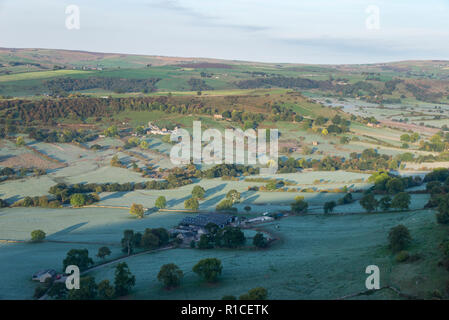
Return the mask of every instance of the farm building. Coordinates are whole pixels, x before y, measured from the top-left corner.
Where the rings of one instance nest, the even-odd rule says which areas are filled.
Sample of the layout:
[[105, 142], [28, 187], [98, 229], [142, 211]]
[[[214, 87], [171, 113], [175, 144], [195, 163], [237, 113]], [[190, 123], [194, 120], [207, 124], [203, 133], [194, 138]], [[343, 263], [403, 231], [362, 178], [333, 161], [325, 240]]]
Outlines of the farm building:
[[188, 226], [205, 227], [207, 224], [212, 223], [217, 225], [221, 228], [224, 228], [225, 226], [237, 221], [237, 217], [232, 215], [224, 214], [212, 213], [207, 214], [200, 214], [194, 217], [185, 217], [180, 224]]
[[32, 279], [34, 281], [38, 281], [42, 283], [46, 281], [46, 280], [50, 278], [51, 279], [55, 278], [57, 274], [55, 270], [53, 269], [46, 269], [48, 270], [43, 270], [36, 272], [38, 273], [33, 274]]

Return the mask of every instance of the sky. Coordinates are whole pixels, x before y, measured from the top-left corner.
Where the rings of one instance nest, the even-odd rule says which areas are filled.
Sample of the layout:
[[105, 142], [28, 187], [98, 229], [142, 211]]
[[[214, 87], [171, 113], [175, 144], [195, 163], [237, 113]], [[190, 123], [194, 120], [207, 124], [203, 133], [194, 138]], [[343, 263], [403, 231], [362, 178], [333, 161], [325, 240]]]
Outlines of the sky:
[[[393, 61], [426, 59], [449, 60], [449, 0], [386, 0], [382, 1], [348, 0], [125, 0], [0, 0], [0, 47], [29, 48], [46, 48], [185, 57], [202, 57], [251, 61], [330, 64], [389, 62]], [[79, 29], [73, 28], [73, 11], [66, 13], [66, 7], [74, 4], [79, 10]], [[72, 23], [68, 28], [66, 22], [68, 18]]]

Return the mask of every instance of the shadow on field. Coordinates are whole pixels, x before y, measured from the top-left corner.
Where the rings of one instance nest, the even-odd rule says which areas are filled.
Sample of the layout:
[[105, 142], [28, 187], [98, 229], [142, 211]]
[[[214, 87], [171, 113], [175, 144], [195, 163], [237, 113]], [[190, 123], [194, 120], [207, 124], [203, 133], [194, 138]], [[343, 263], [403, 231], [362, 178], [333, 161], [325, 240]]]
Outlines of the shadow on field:
[[10, 205], [23, 198], [24, 197], [19, 196], [21, 195], [16, 195], [11, 197], [10, 197], [6, 199], [4, 199], [9, 205], [10, 203]]
[[221, 184], [214, 187], [206, 191], [205, 196], [205, 198], [209, 198], [207, 197], [211, 196], [216, 193], [221, 191], [222, 190], [226, 187], [226, 186], [225, 182], [224, 184]]
[[246, 203], [244, 204], [248, 203], [252, 203], [260, 197], [260, 195], [254, 195], [251, 197], [249, 197], [240, 203], [243, 203], [241, 204]]
[[57, 232], [52, 234], [47, 237], [47, 239], [52, 240], [52, 238], [64, 235], [73, 231], [87, 224], [89, 222], [82, 222], [69, 227]]
[[241, 198], [246, 199], [246, 198], [251, 196], [252, 195], [256, 194], [256, 191], [252, 191], [246, 190], [248, 191], [241, 192]]
[[167, 207], [172, 207], [182, 203], [185, 203], [183, 202], [191, 197], [189, 196], [184, 197], [179, 199], [174, 199], [167, 201]]
[[150, 144], [149, 149], [153, 149], [157, 147], [162, 145], [162, 143], [160, 142], [156, 142], [152, 144]]
[[50, 153], [45, 150], [42, 150], [42, 149], [38, 147], [38, 141], [33, 141], [27, 144], [30, 146], [31, 146], [38, 151], [47, 156], [50, 158], [54, 159], [62, 163], [66, 163], [67, 161], [56, 156], [52, 154], [48, 154]]
[[115, 192], [105, 196], [106, 197], [101, 198], [101, 201], [105, 201], [105, 200], [121, 198], [122, 197], [130, 191], [121, 191], [119, 192]]
[[226, 197], [225, 193], [214, 197], [208, 200], [207, 200], [200, 205], [203, 207], [207, 207], [216, 205], [216, 204]]

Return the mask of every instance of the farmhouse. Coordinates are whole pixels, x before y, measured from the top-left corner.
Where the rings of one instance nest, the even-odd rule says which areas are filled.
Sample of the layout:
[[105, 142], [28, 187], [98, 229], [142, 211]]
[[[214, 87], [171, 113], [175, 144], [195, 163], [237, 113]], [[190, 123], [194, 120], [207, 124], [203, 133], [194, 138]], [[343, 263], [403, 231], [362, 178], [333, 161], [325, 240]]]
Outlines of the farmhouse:
[[210, 213], [208, 214], [200, 214], [194, 217], [185, 217], [180, 224], [185, 226], [204, 227], [208, 224], [211, 223], [215, 224], [221, 228], [224, 228], [225, 226], [238, 221], [238, 217], [226, 214]]
[[34, 281], [38, 281], [42, 283], [46, 281], [47, 279], [51, 279], [55, 278], [57, 274], [55, 270], [53, 269], [45, 269], [47, 270], [43, 270], [36, 272], [38, 273], [33, 274], [32, 279]]
[[200, 214], [194, 217], [185, 217], [181, 222], [178, 227], [174, 228], [169, 231], [170, 235], [176, 237], [181, 240], [185, 243], [190, 243], [192, 240], [196, 241], [200, 239], [201, 235], [209, 233], [208, 232], [205, 227], [210, 223], [217, 225], [220, 229], [232, 224], [234, 225], [240, 223], [237, 217], [232, 215], [215, 213], [210, 213], [208, 214]]
[[172, 132], [176, 133], [176, 131], [180, 128], [176, 127], [175, 127], [173, 131], [166, 128], [164, 128], [160, 129], [158, 126], [154, 125], [150, 122], [148, 124], [148, 128], [145, 129], [146, 134], [166, 135], [173, 133]]

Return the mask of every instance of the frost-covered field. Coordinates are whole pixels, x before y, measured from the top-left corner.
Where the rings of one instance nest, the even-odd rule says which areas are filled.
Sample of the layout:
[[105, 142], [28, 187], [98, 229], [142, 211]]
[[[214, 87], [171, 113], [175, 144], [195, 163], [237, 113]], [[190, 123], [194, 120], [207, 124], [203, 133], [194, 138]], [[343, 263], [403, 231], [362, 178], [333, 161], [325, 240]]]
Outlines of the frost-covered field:
[[[421, 230], [435, 224], [433, 214], [428, 210], [411, 213], [337, 216], [311, 216], [289, 217], [268, 225], [266, 228], [281, 235], [282, 240], [271, 249], [262, 251], [200, 250], [178, 249], [130, 258], [127, 262], [131, 270], [136, 276], [136, 286], [130, 297], [140, 299], [219, 299], [224, 295], [239, 295], [254, 287], [262, 286], [268, 289], [271, 299], [332, 299], [356, 292], [365, 290], [365, 267], [374, 263], [380, 267], [383, 285], [389, 283], [394, 264], [386, 248], [388, 230], [401, 222], [410, 228], [413, 236], [422, 237]], [[200, 281], [191, 270], [196, 261], [207, 257], [215, 257], [221, 259], [223, 266], [223, 274], [218, 284], [208, 285]], [[156, 278], [157, 273], [162, 265], [167, 263], [175, 263], [184, 271], [185, 277], [180, 288], [169, 291], [162, 289]], [[91, 273], [98, 279], [113, 279], [114, 265]], [[395, 298], [381, 293], [370, 298]]]
[[[262, 251], [246, 250], [202, 250], [179, 249], [144, 255], [127, 259], [132, 272], [136, 274], [137, 285], [131, 296], [140, 299], [219, 299], [226, 294], [239, 295], [256, 286], [266, 286], [272, 299], [334, 298], [363, 289], [365, 276], [364, 269], [368, 264], [379, 263], [383, 271], [391, 267], [391, 258], [384, 252], [387, 232], [391, 226], [402, 223], [418, 229], [434, 222], [433, 214], [426, 210], [419, 211], [429, 199], [427, 194], [412, 195], [411, 212], [341, 215], [346, 213], [359, 213], [364, 211], [358, 202], [336, 207], [333, 215], [322, 216], [324, 202], [337, 201], [345, 194], [322, 192], [338, 188], [364, 189], [370, 186], [367, 174], [340, 171], [314, 172], [305, 171], [291, 174], [280, 174], [262, 177], [280, 179], [295, 185], [285, 187], [295, 192], [274, 192], [248, 191], [249, 187], [262, 186], [267, 183], [246, 181], [243, 177], [236, 181], [217, 179], [203, 179], [189, 185], [169, 190], [138, 190], [131, 192], [103, 192], [97, 205], [126, 208], [84, 208], [80, 209], [14, 208], [0, 209], [0, 239], [29, 240], [31, 231], [40, 229], [47, 233], [47, 242], [37, 244], [25, 243], [0, 243], [0, 299], [31, 299], [36, 285], [30, 279], [32, 274], [40, 269], [53, 268], [61, 272], [62, 260], [71, 248], [87, 248], [93, 259], [99, 247], [106, 245], [112, 249], [111, 258], [121, 256], [120, 241], [124, 230], [129, 229], [142, 232], [146, 228], [164, 227], [168, 229], [178, 224], [188, 213], [172, 212], [159, 212], [148, 214], [142, 220], [129, 215], [128, 207], [136, 203], [152, 209], [158, 196], [166, 196], [168, 209], [183, 209], [185, 200], [191, 197], [193, 187], [200, 184], [206, 191], [205, 198], [200, 201], [200, 210], [212, 211], [231, 189], [241, 192], [241, 202], [235, 205], [240, 214], [245, 214], [244, 206], [251, 206], [250, 215], [259, 215], [268, 211], [273, 213], [288, 209], [296, 196], [302, 195], [308, 203], [311, 215], [285, 218], [262, 227], [282, 238], [271, 249]], [[26, 140], [34, 148], [67, 166], [49, 170], [47, 175], [0, 182], [0, 197], [11, 203], [24, 197], [47, 195], [50, 187], [58, 183], [110, 183], [141, 182], [149, 180], [132, 170], [110, 166], [110, 159], [115, 153], [126, 165], [136, 160], [140, 165], [142, 160], [112, 148], [123, 145], [120, 140], [107, 138], [89, 143], [106, 146], [100, 151], [89, 150], [70, 144], [53, 144]], [[212, 256], [223, 260], [224, 272], [221, 281], [215, 285], [205, 285], [190, 270], [199, 259]], [[185, 272], [184, 284], [179, 289], [168, 291], [162, 290], [155, 278], [161, 265], [170, 262], [178, 264]], [[131, 149], [153, 163], [160, 163], [161, 168], [168, 165], [160, 162], [167, 156], [168, 145], [156, 139], [149, 139], [150, 150]], [[33, 152], [16, 146], [8, 141], [2, 141], [0, 156], [19, 155]], [[98, 281], [113, 277], [113, 265], [92, 272]], [[341, 146], [341, 154], [348, 154], [364, 147], [352, 144]], [[323, 138], [321, 146], [330, 152], [336, 147]], [[246, 231], [250, 243], [255, 231]], [[361, 197], [361, 193], [353, 193], [355, 201]], [[300, 192], [307, 188], [314, 192]]]

